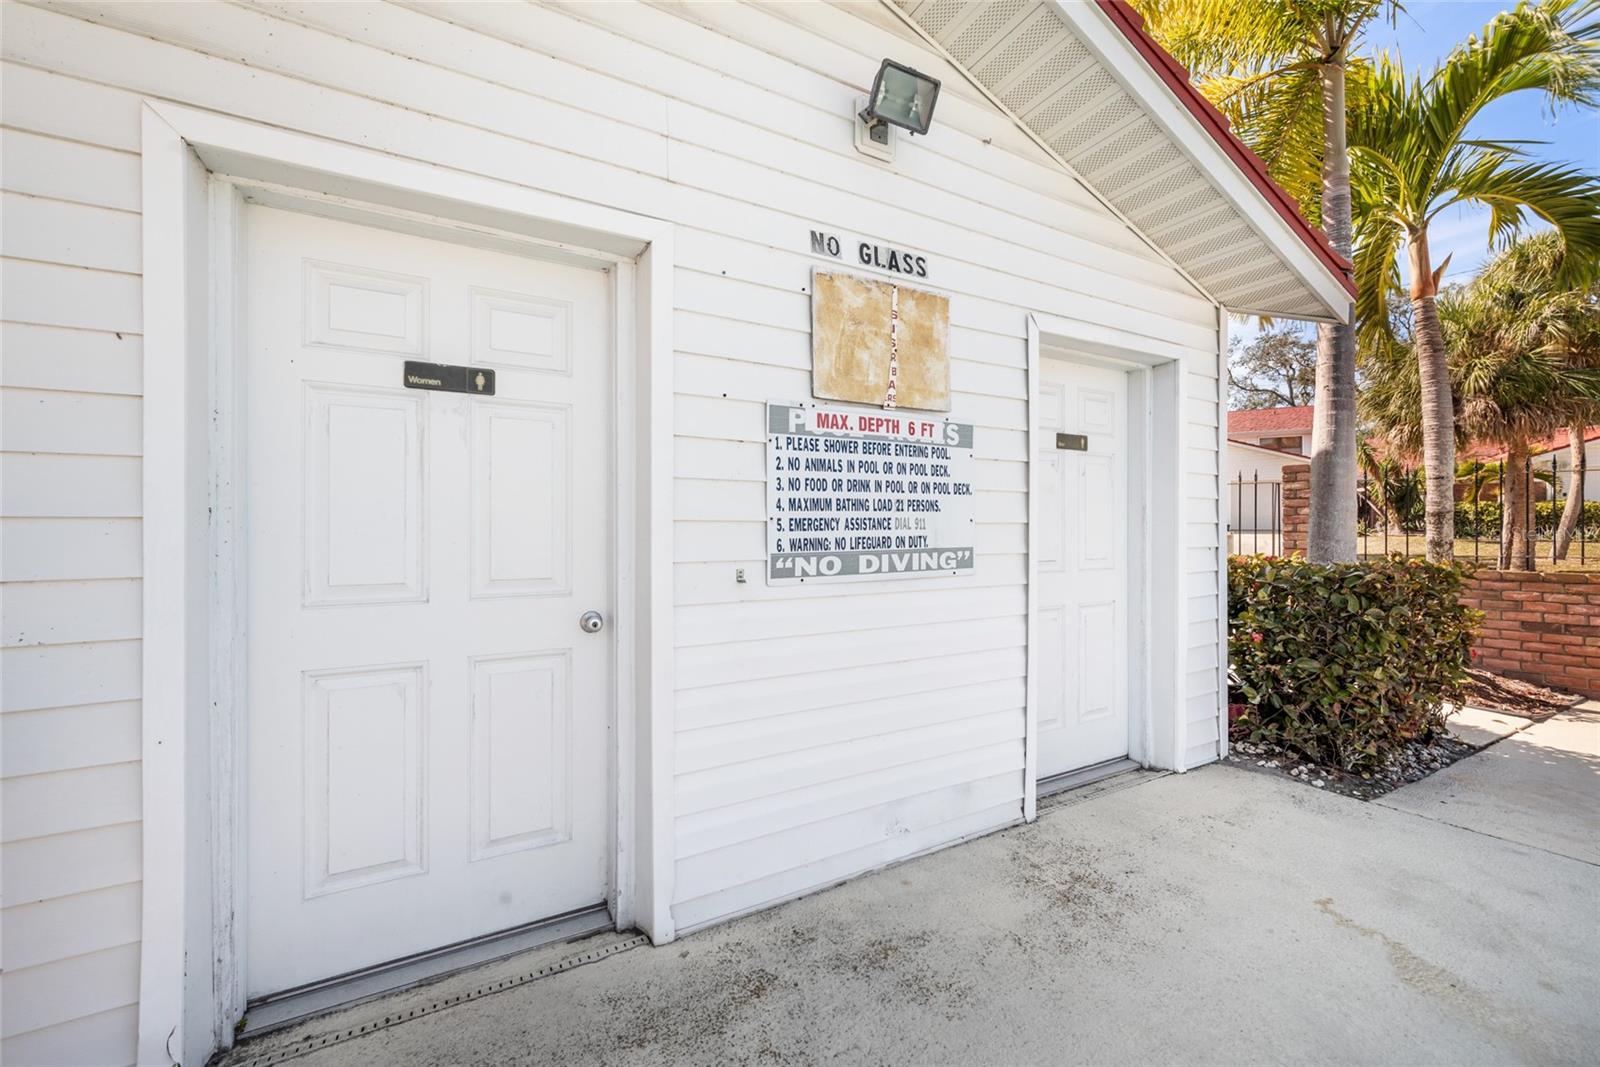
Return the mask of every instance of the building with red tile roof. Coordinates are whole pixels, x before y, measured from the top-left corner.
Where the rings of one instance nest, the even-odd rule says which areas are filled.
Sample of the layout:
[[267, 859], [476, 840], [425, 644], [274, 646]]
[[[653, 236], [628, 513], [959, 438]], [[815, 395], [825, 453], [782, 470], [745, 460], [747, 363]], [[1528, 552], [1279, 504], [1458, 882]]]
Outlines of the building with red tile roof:
[[1237, 410], [1228, 412], [1227, 435], [1231, 441], [1304, 455], [1309, 454], [1314, 408], [1308, 404], [1300, 406]]

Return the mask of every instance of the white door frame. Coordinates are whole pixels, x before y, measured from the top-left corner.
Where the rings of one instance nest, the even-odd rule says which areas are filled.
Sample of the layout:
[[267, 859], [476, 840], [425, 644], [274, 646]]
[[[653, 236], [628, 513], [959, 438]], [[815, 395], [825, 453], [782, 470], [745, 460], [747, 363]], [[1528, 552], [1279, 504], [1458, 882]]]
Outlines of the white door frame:
[[1042, 445], [1039, 427], [1041, 365], [1046, 347], [1062, 347], [1094, 364], [1128, 369], [1128, 464], [1129, 532], [1138, 535], [1137, 552], [1129, 552], [1131, 630], [1127, 655], [1135, 668], [1128, 687], [1130, 758], [1150, 767], [1183, 770], [1185, 717], [1183, 713], [1182, 478], [1180, 434], [1169, 429], [1181, 425], [1182, 350], [1175, 345], [1084, 322], [1036, 313], [1029, 315], [1027, 325], [1029, 488], [1028, 496], [1027, 677], [1026, 681], [1024, 819], [1037, 818], [1038, 749], [1037, 724], [1040, 645], [1038, 590], [1039, 527], [1038, 504], [1042, 491], [1042, 466], [1033, 459]]
[[615, 842], [610, 903], [620, 926], [638, 926], [660, 944], [675, 937], [670, 910], [672, 887], [672, 303], [673, 227], [668, 223], [517, 185], [164, 102], [146, 101], [142, 114], [144, 391], [143, 490], [143, 871], [138, 1060], [142, 1064], [201, 1063], [226, 1043], [243, 1007], [240, 792], [242, 684], [242, 532], [236, 522], [234, 466], [240, 458], [234, 317], [240, 190], [318, 214], [381, 219], [392, 228], [497, 247], [520, 247], [550, 259], [611, 267], [616, 370], [616, 565], [614, 782]]

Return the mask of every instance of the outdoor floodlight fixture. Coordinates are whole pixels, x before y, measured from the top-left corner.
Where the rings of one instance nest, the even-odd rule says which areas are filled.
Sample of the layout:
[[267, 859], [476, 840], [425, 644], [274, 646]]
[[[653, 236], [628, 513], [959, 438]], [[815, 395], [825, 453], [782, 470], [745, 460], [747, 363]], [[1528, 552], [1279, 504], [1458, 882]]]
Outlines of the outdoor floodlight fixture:
[[940, 81], [886, 58], [881, 63], [865, 106], [860, 112], [860, 117], [872, 132], [885, 123], [905, 129], [914, 134], [926, 134], [930, 126], [940, 87]]

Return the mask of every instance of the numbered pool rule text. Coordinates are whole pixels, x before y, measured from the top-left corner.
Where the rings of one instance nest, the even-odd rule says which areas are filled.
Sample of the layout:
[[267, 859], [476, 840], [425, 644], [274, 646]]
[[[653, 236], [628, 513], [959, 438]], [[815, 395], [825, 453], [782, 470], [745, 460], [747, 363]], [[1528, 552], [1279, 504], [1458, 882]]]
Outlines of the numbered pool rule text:
[[767, 406], [768, 583], [965, 575], [974, 569], [973, 425], [918, 412], [770, 402]]

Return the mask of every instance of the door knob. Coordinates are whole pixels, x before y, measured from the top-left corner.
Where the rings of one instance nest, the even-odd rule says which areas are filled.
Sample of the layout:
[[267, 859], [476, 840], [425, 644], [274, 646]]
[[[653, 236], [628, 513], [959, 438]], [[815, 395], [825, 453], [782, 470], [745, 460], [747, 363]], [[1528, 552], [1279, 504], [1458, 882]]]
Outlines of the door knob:
[[604, 626], [603, 616], [598, 611], [588, 610], [580, 617], [579, 626], [585, 633], [598, 633]]

